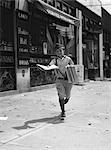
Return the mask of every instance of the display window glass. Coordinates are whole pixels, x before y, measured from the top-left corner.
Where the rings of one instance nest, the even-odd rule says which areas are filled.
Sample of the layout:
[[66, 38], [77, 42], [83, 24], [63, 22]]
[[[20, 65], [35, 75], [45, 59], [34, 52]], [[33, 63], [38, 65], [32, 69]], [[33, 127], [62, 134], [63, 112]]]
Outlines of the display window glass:
[[46, 40], [46, 24], [44, 24], [40, 18], [36, 18], [40, 16], [39, 15], [35, 17], [32, 16], [30, 20], [31, 24], [30, 22], [30, 53], [37, 54], [43, 54], [43, 42], [47, 41]]
[[94, 78], [99, 77], [99, 43], [98, 38], [99, 40], [98, 34], [92, 34], [92, 35], [88, 33], [84, 33], [83, 38], [83, 63], [85, 71], [84, 70], [85, 74], [85, 77], [88, 71], [88, 78], [91, 79], [96, 79]]
[[99, 63], [98, 56], [99, 53], [98, 48], [98, 42], [91, 40], [87, 40], [85, 46], [86, 44], [86, 48], [83, 48], [83, 50], [85, 57], [84, 55], [85, 59], [84, 57], [84, 63], [85, 67], [87, 67], [89, 69], [93, 69], [98, 68], [99, 64], [97, 63]]
[[31, 87], [37, 86], [38, 85], [42, 85], [51, 83], [55, 83], [54, 78], [51, 71], [46, 72], [39, 69], [38, 69], [36, 64], [38, 63], [39, 64], [48, 65], [51, 59], [51, 53], [48, 48], [47, 37], [46, 33], [47, 31], [47, 23], [43, 16], [39, 13], [33, 12], [32, 16], [30, 16], [30, 27], [29, 44], [30, 62], [30, 83]]
[[70, 24], [66, 25], [64, 25], [56, 23], [50, 23], [47, 27], [46, 34], [47, 36], [48, 50], [50, 54], [55, 54], [55, 52], [54, 48], [56, 43], [60, 43], [60, 44], [64, 45], [65, 49], [66, 49], [65, 51], [66, 55], [71, 54], [72, 54], [73, 57], [75, 57], [75, 41], [74, 30], [74, 26]]
[[11, 90], [15, 89], [16, 85], [15, 74], [15, 60], [14, 43], [14, 35], [13, 30], [14, 32], [13, 19], [13, 10], [8, 6], [10, 6], [7, 2], [6, 4], [2, 6], [2, 3], [0, 3], [1, 4], [0, 9], [1, 14], [0, 27], [0, 91], [4, 91]]

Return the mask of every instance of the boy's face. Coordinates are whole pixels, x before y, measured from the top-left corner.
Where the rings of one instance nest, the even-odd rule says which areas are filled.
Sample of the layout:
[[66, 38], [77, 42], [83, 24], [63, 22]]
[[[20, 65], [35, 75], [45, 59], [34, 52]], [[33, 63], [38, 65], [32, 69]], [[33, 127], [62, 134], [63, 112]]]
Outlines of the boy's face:
[[64, 54], [64, 50], [61, 48], [60, 48], [56, 50], [56, 54], [58, 57], [62, 57]]

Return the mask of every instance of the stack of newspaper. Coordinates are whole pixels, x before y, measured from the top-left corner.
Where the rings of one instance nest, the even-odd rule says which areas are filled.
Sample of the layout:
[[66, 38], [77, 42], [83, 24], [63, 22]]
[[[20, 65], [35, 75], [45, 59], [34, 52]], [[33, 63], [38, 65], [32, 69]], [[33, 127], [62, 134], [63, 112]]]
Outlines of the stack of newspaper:
[[59, 67], [55, 65], [51, 65], [45, 66], [46, 65], [37, 64], [37, 65], [40, 69], [48, 71], [48, 70], [59, 69]]
[[78, 77], [76, 72], [75, 67], [74, 65], [67, 65], [66, 68], [66, 72], [69, 84], [70, 83], [77, 84], [78, 82]]

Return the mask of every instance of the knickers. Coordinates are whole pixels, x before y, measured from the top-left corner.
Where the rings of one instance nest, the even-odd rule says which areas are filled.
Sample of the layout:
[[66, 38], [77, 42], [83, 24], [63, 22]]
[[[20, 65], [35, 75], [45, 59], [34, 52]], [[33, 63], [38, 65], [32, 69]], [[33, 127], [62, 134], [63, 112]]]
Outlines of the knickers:
[[57, 79], [56, 82], [56, 87], [58, 94], [59, 98], [62, 99], [66, 98], [69, 99], [70, 97], [72, 86], [72, 85], [70, 82], [69, 84], [67, 80], [61, 80]]

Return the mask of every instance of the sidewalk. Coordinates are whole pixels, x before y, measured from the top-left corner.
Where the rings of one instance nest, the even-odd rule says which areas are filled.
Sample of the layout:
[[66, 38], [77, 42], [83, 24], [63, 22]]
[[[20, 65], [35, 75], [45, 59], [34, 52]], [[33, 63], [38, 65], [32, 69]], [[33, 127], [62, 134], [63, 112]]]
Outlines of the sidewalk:
[[[57, 99], [58, 99], [55, 88], [55, 86], [50, 86], [45, 89], [44, 86], [42, 90], [38, 90], [36, 91], [18, 94], [8, 96], [2, 97], [0, 97], [0, 143], [6, 143], [16, 138], [26, 134], [30, 132], [36, 128], [41, 126], [41, 122], [36, 122], [37, 119], [48, 117], [52, 117], [56, 114], [57, 116], [59, 113], [59, 107]], [[26, 125], [25, 123], [29, 122], [28, 121], [31, 123], [31, 126]], [[16, 128], [16, 126], [21, 126], [21, 128]], [[32, 124], [31, 122], [32, 119]], [[35, 124], [34, 122], [35, 119]]]
[[[39, 88], [39, 90], [31, 92], [22, 93], [16, 92], [13, 96], [13, 91], [11, 91], [11, 95], [9, 96], [0, 97], [0, 142], [2, 144], [12, 140], [28, 133], [44, 125], [49, 121], [57, 118], [53, 116], [57, 116], [60, 114], [60, 110], [58, 100], [57, 92], [54, 85], [50, 85], [48, 86]], [[77, 94], [82, 87], [83, 86], [78, 86], [74, 85], [73, 87], [72, 94], [73, 92]], [[37, 120], [42, 118], [49, 118], [51, 119], [47, 119], [46, 122], [43, 120], [44, 123], [41, 124], [42, 120], [36, 121]], [[73, 108], [72, 107], [67, 109], [67, 111], [71, 112], [71, 108], [73, 111]], [[21, 126], [20, 128], [16, 128], [17, 126]], [[2, 119], [6, 119], [7, 120], [2, 120]], [[1, 118], [4, 117], [6, 118]]]
[[[58, 99], [55, 87], [51, 87], [53, 88], [49, 88], [32, 92], [13, 95], [2, 97], [0, 97], [0, 117], [9, 117], [5, 120], [0, 119], [0, 145], [2, 145], [9, 142], [35, 131], [35, 130], [44, 126], [47, 125], [48, 122], [53, 121], [58, 119], [58, 115], [60, 114], [60, 110], [58, 102]], [[93, 115], [102, 114], [101, 116], [104, 117], [104, 120], [109, 121], [109, 125], [105, 124], [107, 131], [108, 130], [107, 126], [111, 126], [111, 101], [110, 103], [111, 95], [111, 82], [109, 81], [92, 81], [86, 83], [82, 86], [80, 86], [74, 85], [72, 91], [72, 96], [69, 102], [66, 106], [66, 111], [67, 115], [69, 115], [74, 112], [78, 114], [82, 113], [86, 115], [88, 112], [88, 115], [92, 113]], [[90, 125], [95, 122], [95, 121], [93, 117], [91, 121], [91, 118], [88, 123]], [[84, 121], [84, 118], [80, 118], [83, 119]]]

